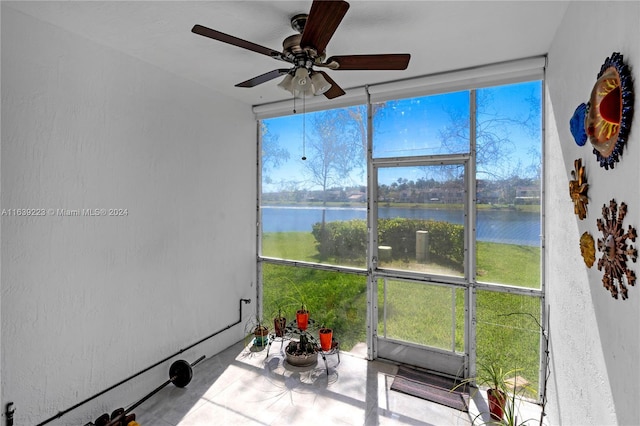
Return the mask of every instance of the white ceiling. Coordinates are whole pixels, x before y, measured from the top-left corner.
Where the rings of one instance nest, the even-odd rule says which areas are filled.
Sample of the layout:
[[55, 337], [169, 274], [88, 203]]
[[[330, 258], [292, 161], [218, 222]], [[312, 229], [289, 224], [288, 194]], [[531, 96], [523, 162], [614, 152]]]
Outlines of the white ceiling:
[[[191, 30], [194, 24], [199, 24], [275, 50], [281, 50], [283, 38], [296, 33], [289, 24], [292, 15], [309, 12], [312, 0], [298, 1], [22, 1], [2, 3], [22, 12], [216, 90], [249, 105], [256, 105], [288, 99], [290, 95], [277, 87], [278, 78], [254, 88], [235, 88], [235, 84], [277, 68], [287, 68], [287, 64], [263, 55], [193, 34]], [[387, 1], [351, 0], [349, 10], [327, 47], [327, 56], [337, 55], [387, 53], [411, 53], [409, 68], [403, 71], [328, 71], [333, 79], [344, 89], [538, 55], [547, 53], [567, 6], [563, 1]]]

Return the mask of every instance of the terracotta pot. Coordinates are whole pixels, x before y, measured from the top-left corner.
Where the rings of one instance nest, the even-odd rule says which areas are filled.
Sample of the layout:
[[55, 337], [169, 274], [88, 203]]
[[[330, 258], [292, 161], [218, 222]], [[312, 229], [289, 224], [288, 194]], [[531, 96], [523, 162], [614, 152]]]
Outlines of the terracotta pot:
[[276, 337], [283, 337], [285, 332], [286, 324], [286, 318], [282, 317], [277, 317], [275, 318], [274, 319], [274, 328]]
[[319, 335], [321, 348], [324, 352], [331, 350], [332, 346], [333, 331], [329, 328], [321, 328], [319, 331]]
[[255, 346], [265, 346], [268, 342], [268, 332], [269, 334], [268, 328], [267, 328], [263, 326], [259, 326], [254, 329], [254, 334], [255, 338], [254, 342]]
[[502, 391], [495, 389], [488, 389], [487, 394], [489, 405], [490, 414], [492, 419], [497, 420], [502, 420], [504, 412], [504, 408], [506, 396]]
[[306, 310], [298, 310], [296, 313], [296, 318], [298, 329], [303, 331], [307, 329], [308, 325], [309, 316], [309, 312]]

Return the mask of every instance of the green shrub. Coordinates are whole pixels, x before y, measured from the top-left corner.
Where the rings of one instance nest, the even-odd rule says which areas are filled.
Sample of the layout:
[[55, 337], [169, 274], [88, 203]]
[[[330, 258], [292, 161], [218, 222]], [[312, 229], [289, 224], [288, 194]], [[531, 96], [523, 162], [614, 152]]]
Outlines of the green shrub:
[[[456, 263], [462, 263], [464, 259], [464, 226], [440, 221], [415, 219], [394, 218], [390, 219], [380, 219], [378, 223], [379, 245], [393, 246], [393, 259], [416, 258], [416, 231], [427, 231], [429, 241], [428, 245], [429, 255], [448, 259]], [[312, 228], [312, 233], [316, 240], [319, 254], [324, 257], [335, 257], [341, 259], [361, 259], [365, 257], [367, 246], [367, 226], [365, 220], [356, 219], [347, 221], [335, 221], [326, 223], [316, 222]]]
[[317, 242], [317, 248], [319, 253], [322, 257], [333, 256], [340, 259], [364, 259], [367, 248], [367, 228], [365, 220], [356, 219], [347, 221], [336, 221], [325, 223], [324, 226], [321, 222], [315, 223], [312, 227], [312, 233]]

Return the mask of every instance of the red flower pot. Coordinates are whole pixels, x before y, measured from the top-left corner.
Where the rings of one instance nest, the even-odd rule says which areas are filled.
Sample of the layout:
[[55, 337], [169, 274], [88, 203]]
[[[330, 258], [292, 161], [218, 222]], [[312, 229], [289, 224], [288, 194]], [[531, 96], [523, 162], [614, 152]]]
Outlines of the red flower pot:
[[504, 407], [506, 396], [502, 391], [495, 389], [488, 389], [487, 394], [489, 405], [490, 414], [492, 419], [497, 420], [502, 420], [504, 412]]
[[320, 343], [322, 351], [327, 351], [331, 350], [332, 346], [332, 341], [333, 333], [332, 329], [328, 328], [320, 328], [319, 333]]
[[298, 329], [303, 331], [307, 329], [308, 325], [309, 316], [309, 312], [306, 310], [298, 310], [296, 313], [296, 320], [298, 328]]

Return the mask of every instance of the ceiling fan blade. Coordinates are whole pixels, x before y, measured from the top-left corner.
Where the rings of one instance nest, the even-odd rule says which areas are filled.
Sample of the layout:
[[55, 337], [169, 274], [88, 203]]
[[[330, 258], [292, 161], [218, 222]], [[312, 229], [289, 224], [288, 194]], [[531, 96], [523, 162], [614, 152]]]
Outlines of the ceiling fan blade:
[[250, 42], [200, 25], [195, 24], [192, 30], [193, 33], [226, 43], [268, 56], [278, 59], [285, 60], [281, 53], [281, 52]]
[[[326, 60], [326, 64], [332, 69], [339, 70], [403, 70], [407, 68], [410, 60], [410, 54], [373, 54], [371, 55], [355, 55], [333, 56]], [[336, 67], [332, 66], [330, 62], [335, 62], [339, 65]]]
[[339, 86], [335, 82], [326, 72], [322, 71], [315, 71], [323, 75], [327, 82], [331, 84], [331, 88], [323, 94], [326, 98], [331, 99], [344, 95], [346, 92]]
[[288, 73], [289, 69], [277, 69], [255, 77], [240, 83], [236, 84], [235, 87], [254, 87], [258, 85], [266, 82]]
[[313, 47], [320, 53], [325, 51], [327, 45], [349, 8], [349, 4], [345, 1], [339, 0], [326, 1], [322, 0], [314, 0], [312, 4], [302, 36], [300, 46], [304, 48], [309, 46]]

